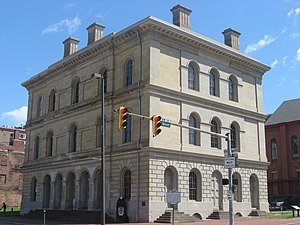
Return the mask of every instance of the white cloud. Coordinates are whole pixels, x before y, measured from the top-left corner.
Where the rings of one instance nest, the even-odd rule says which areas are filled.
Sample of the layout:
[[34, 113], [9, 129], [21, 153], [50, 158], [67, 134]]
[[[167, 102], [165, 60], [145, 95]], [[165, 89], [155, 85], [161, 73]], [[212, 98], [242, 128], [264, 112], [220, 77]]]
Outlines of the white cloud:
[[287, 17], [296, 16], [299, 14], [300, 14], [300, 8], [295, 8], [297, 9], [292, 9], [288, 12]]
[[300, 47], [297, 51], [296, 60], [299, 61], [300, 61]]
[[280, 62], [276, 59], [270, 64], [272, 65], [269, 65], [273, 68]]
[[[27, 106], [22, 106], [21, 108], [17, 109], [7, 112], [2, 113], [1, 115], [1, 119], [6, 119], [12, 122], [14, 126], [20, 126], [22, 124], [24, 125], [26, 121], [27, 117]], [[2, 124], [5, 125], [9, 125], [7, 124]]]
[[78, 29], [81, 24], [81, 19], [77, 17], [74, 17], [76, 18], [69, 20], [71, 19], [64, 19], [57, 23], [51, 25], [46, 28], [42, 31], [42, 34], [46, 34], [56, 32], [61, 32], [67, 30], [69, 34], [73, 33]]
[[285, 65], [286, 61], [288, 57], [289, 56], [284, 56], [281, 61], [282, 64]]
[[260, 39], [257, 43], [251, 44], [247, 46], [245, 52], [246, 54], [257, 51], [258, 50], [259, 50], [275, 41], [278, 37], [273, 37], [270, 35], [265, 35], [263, 39]]
[[298, 32], [296, 33], [294, 33], [290, 34], [290, 37], [294, 39], [300, 36], [300, 33]]

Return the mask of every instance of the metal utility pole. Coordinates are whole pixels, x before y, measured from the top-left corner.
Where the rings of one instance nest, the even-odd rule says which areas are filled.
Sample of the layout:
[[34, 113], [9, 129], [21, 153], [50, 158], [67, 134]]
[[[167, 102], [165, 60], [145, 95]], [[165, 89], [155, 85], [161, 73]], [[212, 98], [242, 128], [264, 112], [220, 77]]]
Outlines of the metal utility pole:
[[[233, 185], [232, 172], [232, 168], [230, 167], [228, 167], [228, 186], [229, 190], [228, 190], [229, 208], [229, 223], [230, 225], [234, 225], [234, 221], [233, 204]], [[228, 133], [226, 134], [227, 138], [227, 146], [228, 150], [227, 154], [228, 158], [232, 158], [231, 141], [231, 137], [230, 133]], [[234, 163], [235, 165], [235, 161], [234, 159]]]
[[101, 120], [100, 137], [101, 143], [100, 158], [102, 159], [101, 166], [102, 189], [101, 196], [102, 201], [101, 205], [102, 211], [101, 221], [101, 225], [105, 225], [105, 213], [106, 215], [105, 208], [105, 120], [104, 111], [105, 113], [104, 106], [105, 108], [104, 99], [104, 85], [105, 79], [104, 75], [96, 73], [94, 73], [90, 76], [93, 78], [101, 79]]

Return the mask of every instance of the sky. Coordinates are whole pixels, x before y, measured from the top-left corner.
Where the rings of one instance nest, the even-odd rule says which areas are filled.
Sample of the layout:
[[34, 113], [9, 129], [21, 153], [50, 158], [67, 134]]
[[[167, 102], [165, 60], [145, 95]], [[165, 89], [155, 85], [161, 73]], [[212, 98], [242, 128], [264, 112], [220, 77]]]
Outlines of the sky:
[[222, 32], [229, 27], [241, 32], [240, 45], [241, 51], [273, 68], [263, 76], [263, 88], [264, 110], [266, 114], [271, 114], [278, 108], [283, 101], [300, 98], [300, 0], [185, 0], [82, 0], [53, 0], [49, 1], [35, 0], [0, 0], [0, 71], [1, 79], [0, 86], [1, 90], [0, 105], [0, 126], [20, 126], [25, 125], [26, 121], [28, 98], [27, 90], [21, 86], [22, 82], [45, 70], [50, 65], [63, 58], [63, 41], [71, 36], [78, 38], [80, 42], [77, 48], [81, 49], [87, 45], [87, 27], [95, 22], [105, 25], [104, 35], [119, 31], [149, 16], [153, 16], [168, 22], [172, 23], [172, 14], [169, 10], [177, 4], [181, 4], [191, 9], [191, 30], [223, 43], [224, 42]]

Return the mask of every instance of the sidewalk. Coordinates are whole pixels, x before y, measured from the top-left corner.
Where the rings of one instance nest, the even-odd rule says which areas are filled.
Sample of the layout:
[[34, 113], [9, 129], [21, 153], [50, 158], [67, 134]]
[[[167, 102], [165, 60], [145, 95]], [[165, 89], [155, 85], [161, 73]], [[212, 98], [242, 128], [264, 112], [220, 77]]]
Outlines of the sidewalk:
[[[235, 219], [234, 224], [237, 225], [300, 225], [300, 217], [297, 217], [289, 219], [269, 219], [253, 218], [247, 217], [245, 218], [241, 218]], [[0, 217], [0, 225], [44, 225], [44, 223], [43, 219], [40, 220], [30, 219], [19, 217], [8, 217], [10, 216], [2, 217], [4, 216]], [[229, 225], [229, 221], [227, 220], [203, 220], [203, 221], [193, 223], [189, 223], [177, 224], [176, 222], [176, 225]], [[99, 225], [97, 224], [80, 224], [75, 221], [72, 223], [68, 222], [52, 221], [47, 221], [47, 219], [45, 225]], [[166, 225], [168, 224], [156, 223], [127, 223], [127, 225]], [[121, 225], [119, 224], [111, 224], [114, 225]]]

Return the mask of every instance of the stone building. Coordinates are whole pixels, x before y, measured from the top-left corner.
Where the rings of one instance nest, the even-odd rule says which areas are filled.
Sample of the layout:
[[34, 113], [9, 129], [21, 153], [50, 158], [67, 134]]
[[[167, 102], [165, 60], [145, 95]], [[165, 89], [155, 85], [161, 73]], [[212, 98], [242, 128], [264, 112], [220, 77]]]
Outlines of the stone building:
[[270, 116], [266, 122], [265, 128], [267, 157], [270, 164], [268, 171], [268, 188], [269, 200], [270, 202], [278, 200], [284, 201], [287, 207], [292, 203], [296, 204], [300, 202], [300, 172], [299, 149], [299, 143], [298, 139], [300, 136], [300, 99], [294, 99], [283, 102], [275, 112]]
[[181, 194], [181, 202], [176, 207], [179, 211], [205, 219], [214, 211], [228, 211], [227, 186], [222, 187], [222, 179], [227, 177], [228, 173], [224, 166], [224, 150], [226, 150], [226, 141], [213, 135], [178, 127], [162, 128], [162, 133], [153, 139], [150, 121], [133, 116], [128, 116], [126, 129], [118, 131], [118, 116], [114, 111], [123, 105], [133, 113], [148, 116], [159, 115], [176, 123], [222, 134], [231, 133], [233, 150], [239, 153], [239, 167], [234, 169], [234, 177], [240, 183], [235, 187], [234, 202], [234, 212], [246, 216], [253, 210], [268, 210], [267, 179], [267, 161], [265, 148], [264, 129], [265, 116], [263, 112], [262, 89], [262, 76], [271, 68], [239, 51], [239, 33], [231, 28], [223, 31], [225, 44], [217, 42], [195, 32], [190, 29], [190, 9], [177, 5], [171, 9], [173, 16], [173, 24], [150, 16], [116, 33], [103, 35], [104, 26], [95, 22], [88, 27], [88, 45], [77, 52], [78, 39], [71, 37], [64, 41], [64, 55], [62, 59], [22, 84], [29, 91], [28, 119], [26, 124], [27, 140], [25, 162], [23, 169], [24, 177], [22, 208], [23, 215], [31, 210], [44, 208], [66, 210], [70, 209], [83, 210], [98, 210], [101, 204], [100, 193], [102, 188], [99, 155], [101, 143], [99, 137], [102, 114], [100, 116], [100, 80], [91, 78], [91, 74], [100, 72], [104, 77], [105, 107], [105, 120], [106, 184], [106, 212], [111, 216], [116, 217], [116, 202], [120, 196], [126, 199], [129, 222], [153, 222], [169, 208], [165, 200], [165, 193], [176, 188]]
[[4, 127], [0, 127], [0, 202], [2, 207], [2, 202], [6, 203], [8, 207], [20, 207], [21, 202], [22, 190], [22, 175], [20, 169], [23, 163], [24, 159], [24, 152], [26, 136], [25, 131], [23, 128], [7, 127], [2, 126]]

